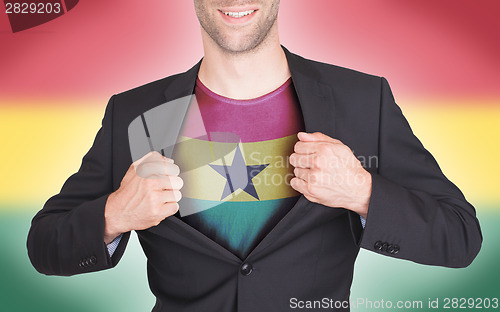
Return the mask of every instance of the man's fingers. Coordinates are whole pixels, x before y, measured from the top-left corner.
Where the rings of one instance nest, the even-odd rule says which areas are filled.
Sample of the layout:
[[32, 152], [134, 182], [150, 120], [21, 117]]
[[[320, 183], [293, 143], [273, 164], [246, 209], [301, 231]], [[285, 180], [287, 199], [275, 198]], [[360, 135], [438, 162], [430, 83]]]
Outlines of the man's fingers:
[[293, 153], [289, 158], [290, 164], [295, 167], [298, 168], [313, 168], [315, 164], [315, 156], [314, 154], [308, 155]]
[[294, 175], [302, 180], [306, 182], [310, 185], [322, 185], [320, 184], [325, 181], [323, 181], [323, 176], [319, 170], [313, 169], [295, 168], [294, 171]]
[[164, 182], [162, 186], [162, 190], [179, 190], [181, 189], [183, 185], [183, 179], [177, 176], [169, 176], [162, 180], [164, 181]]
[[294, 146], [294, 152], [300, 154], [312, 154], [317, 152], [316, 142], [312, 142], [298, 141]]
[[175, 164], [173, 162], [169, 162], [164, 166], [166, 173], [166, 175], [171, 176], [178, 176], [180, 172], [180, 168]]
[[138, 166], [145, 161], [146, 161], [146, 159], [154, 158], [161, 159], [157, 156], [162, 157], [162, 155], [155, 151], [151, 151], [143, 156], [139, 159], [133, 162], [134, 165], [137, 166]]
[[136, 167], [144, 163], [149, 162], [159, 162], [174, 163], [173, 159], [167, 158], [156, 151], [151, 151], [139, 159], [132, 163], [136, 166]]
[[305, 142], [325, 142], [338, 143], [342, 143], [341, 141], [330, 137], [324, 134], [319, 132], [309, 133], [303, 132], [299, 132], [298, 135], [299, 140]]
[[307, 192], [307, 183], [303, 179], [296, 177], [295, 177], [290, 180], [290, 186], [295, 190], [303, 194], [305, 193], [303, 192]]
[[309, 177], [310, 169], [298, 168], [298, 167], [294, 169], [294, 175], [302, 180], [307, 181], [309, 181]]
[[335, 147], [333, 148], [340, 146], [338, 145], [340, 141], [333, 143], [334, 142], [314, 141], [299, 141], [295, 143], [294, 148], [294, 152], [300, 154], [312, 154], [319, 153], [323, 150], [328, 148]]
[[317, 202], [316, 198], [310, 194], [308, 187], [308, 183], [305, 181], [297, 177], [295, 177], [290, 180], [290, 183], [291, 187], [297, 191], [302, 194], [309, 200], [313, 202]]
[[157, 178], [167, 176], [175, 176], [179, 175], [180, 171], [178, 166], [170, 162], [163, 161], [159, 162], [144, 162], [140, 164], [140, 165], [136, 167], [136, 174], [143, 178]]
[[151, 189], [149, 190], [161, 191], [159, 192], [165, 191], [180, 190], [183, 186], [183, 179], [178, 176], [164, 176], [162, 177], [157, 179], [153, 179], [146, 181], [146, 188]]
[[169, 190], [167, 191], [162, 191], [161, 194], [161, 200], [163, 203], [174, 202], [179, 202], [182, 197], [182, 195], [180, 191], [178, 190]]
[[166, 210], [168, 216], [174, 215], [179, 209], [179, 204], [176, 202], [166, 202], [163, 206]]

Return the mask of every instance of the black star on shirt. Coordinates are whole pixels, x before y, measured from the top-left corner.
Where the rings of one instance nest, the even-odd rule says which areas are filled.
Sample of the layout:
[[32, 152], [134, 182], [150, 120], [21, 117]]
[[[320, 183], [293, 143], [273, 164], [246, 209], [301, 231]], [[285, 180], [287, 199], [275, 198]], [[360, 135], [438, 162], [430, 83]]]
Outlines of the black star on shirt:
[[241, 189], [255, 198], [259, 200], [256, 190], [253, 183], [252, 179], [267, 167], [270, 164], [254, 165], [248, 165], [247, 167], [238, 144], [231, 166], [223, 165], [213, 165], [209, 164], [210, 167], [219, 173], [219, 174], [227, 179], [227, 181], [222, 194], [221, 200], [234, 193], [236, 190]]

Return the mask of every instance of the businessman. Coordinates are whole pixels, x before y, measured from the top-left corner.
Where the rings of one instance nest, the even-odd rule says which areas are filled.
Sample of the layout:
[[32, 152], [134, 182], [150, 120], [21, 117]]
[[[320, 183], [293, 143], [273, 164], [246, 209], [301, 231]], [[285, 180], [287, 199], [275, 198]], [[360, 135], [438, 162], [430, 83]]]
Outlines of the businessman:
[[[278, 29], [279, 0], [195, 0], [194, 5], [201, 27], [204, 55], [201, 61], [188, 71], [115, 95], [110, 99], [99, 131], [79, 170], [66, 181], [60, 193], [49, 199], [33, 220], [27, 242], [29, 257], [38, 272], [53, 275], [72, 275], [112, 268], [120, 261], [132, 230], [136, 231], [148, 261], [148, 279], [157, 301], [152, 311], [293, 311], [292, 298], [305, 301], [328, 299], [333, 303], [328, 310], [347, 310], [354, 263], [360, 247], [388, 256], [426, 264], [453, 267], [467, 267], [479, 252], [482, 236], [474, 208], [467, 202], [459, 189], [444, 176], [435, 160], [414, 135], [393, 98], [388, 82], [383, 78], [305, 59], [292, 53], [280, 44]], [[173, 138], [173, 151], [164, 153], [167, 143], [159, 144], [156, 137]], [[150, 146], [150, 150], [136, 149], [137, 145]]]

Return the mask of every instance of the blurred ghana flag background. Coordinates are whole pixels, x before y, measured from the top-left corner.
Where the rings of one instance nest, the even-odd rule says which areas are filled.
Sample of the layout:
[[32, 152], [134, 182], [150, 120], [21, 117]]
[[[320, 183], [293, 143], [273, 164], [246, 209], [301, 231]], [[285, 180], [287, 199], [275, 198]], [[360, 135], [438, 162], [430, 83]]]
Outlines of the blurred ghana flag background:
[[[91, 145], [99, 127], [106, 103], [111, 95], [189, 68], [202, 57], [201, 40], [192, 1], [81, 0], [72, 11], [41, 26], [12, 34], [5, 11], [0, 13], [0, 268], [0, 311], [73, 311], [149, 311], [155, 302], [147, 287], [145, 259], [134, 235], [120, 264], [113, 270], [72, 277], [49, 277], [38, 274], [31, 266], [27, 257], [25, 242], [31, 218], [51, 195], [57, 193], [67, 177], [78, 169], [82, 157]], [[361, 251], [352, 288], [352, 300], [422, 300], [425, 306], [429, 298], [439, 298], [441, 305], [445, 297], [500, 297], [499, 269], [500, 249], [500, 78], [499, 1], [387, 0], [283, 0], [281, 4], [280, 25], [282, 43], [292, 51], [307, 57], [386, 77], [390, 83], [396, 98], [417, 135], [437, 159], [446, 175], [462, 189], [466, 196], [475, 206], [483, 229], [484, 243], [478, 258], [469, 268], [458, 270], [420, 265]], [[381, 310], [359, 306], [355, 311]]]

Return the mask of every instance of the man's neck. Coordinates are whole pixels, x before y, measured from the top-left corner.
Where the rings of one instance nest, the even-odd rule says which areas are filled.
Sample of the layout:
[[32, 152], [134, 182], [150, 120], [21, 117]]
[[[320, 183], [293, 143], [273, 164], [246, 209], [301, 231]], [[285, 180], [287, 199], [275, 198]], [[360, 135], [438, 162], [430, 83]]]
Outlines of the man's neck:
[[290, 77], [290, 73], [285, 53], [281, 47], [277, 36], [267, 38], [259, 47], [250, 52], [238, 54], [230, 53], [223, 50], [208, 38], [204, 38], [204, 48], [205, 54], [198, 75], [203, 84], [213, 92], [226, 97], [234, 99], [252, 99], [271, 92], [279, 87]]

